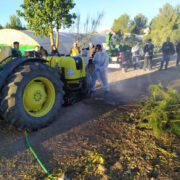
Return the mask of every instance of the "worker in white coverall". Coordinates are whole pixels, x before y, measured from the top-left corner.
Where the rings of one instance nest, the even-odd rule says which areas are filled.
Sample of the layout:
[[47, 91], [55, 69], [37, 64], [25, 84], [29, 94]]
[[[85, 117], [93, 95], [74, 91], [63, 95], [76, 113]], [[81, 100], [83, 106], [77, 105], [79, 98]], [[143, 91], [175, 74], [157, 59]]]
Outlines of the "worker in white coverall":
[[89, 52], [88, 51], [84, 49], [83, 51], [82, 49], [81, 56], [83, 57], [85, 64], [86, 69], [89, 61]]
[[105, 94], [108, 94], [109, 92], [109, 87], [107, 79], [107, 67], [109, 63], [109, 57], [107, 53], [105, 52], [107, 51], [102, 51], [102, 47], [99, 43], [96, 47], [96, 52], [94, 57], [92, 61], [95, 65], [95, 69], [92, 75], [92, 91], [90, 92], [95, 93], [96, 91], [96, 80], [100, 80], [101, 84], [102, 88], [103, 87]]
[[88, 52], [86, 49], [82, 50], [81, 54], [76, 55], [79, 57], [82, 57], [84, 59], [85, 67], [87, 68], [88, 63], [89, 59], [89, 52]]

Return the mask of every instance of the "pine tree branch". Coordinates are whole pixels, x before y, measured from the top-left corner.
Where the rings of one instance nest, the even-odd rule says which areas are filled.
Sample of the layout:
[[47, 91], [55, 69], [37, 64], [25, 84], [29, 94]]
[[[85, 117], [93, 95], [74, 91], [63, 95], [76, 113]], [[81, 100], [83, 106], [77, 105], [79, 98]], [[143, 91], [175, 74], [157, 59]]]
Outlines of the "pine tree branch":
[[[180, 120], [172, 120], [168, 121], [169, 122], [172, 123], [180, 122]], [[161, 121], [162, 123], [166, 123], [168, 122], [167, 121]]]

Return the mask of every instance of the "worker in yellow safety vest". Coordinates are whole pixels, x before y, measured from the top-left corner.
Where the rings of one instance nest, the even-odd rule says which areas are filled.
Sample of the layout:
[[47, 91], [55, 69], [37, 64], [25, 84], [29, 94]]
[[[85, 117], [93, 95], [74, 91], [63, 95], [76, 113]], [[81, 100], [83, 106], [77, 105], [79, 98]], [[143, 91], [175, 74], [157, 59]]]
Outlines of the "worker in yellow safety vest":
[[79, 49], [78, 44], [79, 43], [75, 42], [74, 41], [73, 48], [71, 48], [70, 52], [70, 56], [78, 56], [76, 55], [80, 54], [80, 47]]

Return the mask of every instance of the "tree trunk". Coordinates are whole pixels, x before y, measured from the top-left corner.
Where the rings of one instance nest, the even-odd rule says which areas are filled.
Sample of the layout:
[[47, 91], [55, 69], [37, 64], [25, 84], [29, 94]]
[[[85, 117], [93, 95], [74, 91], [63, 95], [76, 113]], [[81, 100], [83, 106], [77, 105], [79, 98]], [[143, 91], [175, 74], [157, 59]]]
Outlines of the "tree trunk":
[[59, 31], [57, 29], [56, 36], [56, 47], [58, 50], [59, 42]]
[[50, 38], [51, 46], [55, 43], [54, 42], [53, 31], [52, 30], [50, 34]]

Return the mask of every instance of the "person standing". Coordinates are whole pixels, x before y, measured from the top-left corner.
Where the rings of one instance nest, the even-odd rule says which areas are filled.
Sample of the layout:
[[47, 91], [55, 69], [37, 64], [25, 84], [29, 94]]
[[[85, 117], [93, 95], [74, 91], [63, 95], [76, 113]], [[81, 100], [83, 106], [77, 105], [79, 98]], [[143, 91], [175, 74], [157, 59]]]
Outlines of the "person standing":
[[180, 62], [180, 37], [179, 40], [176, 46], [177, 57], [176, 66], [178, 66]]
[[21, 58], [22, 57], [22, 53], [19, 49], [19, 42], [15, 41], [13, 44], [14, 47], [12, 49], [12, 55], [13, 57], [17, 57]]
[[89, 52], [85, 49], [84, 49], [80, 52], [82, 53], [76, 56], [78, 56], [83, 58], [84, 59], [85, 67], [87, 68], [89, 60]]
[[95, 48], [92, 42], [90, 42], [89, 45], [90, 46], [82, 50], [88, 50], [88, 54], [90, 54], [88, 56], [89, 58], [87, 66], [87, 70], [91, 75], [94, 70], [94, 63], [93, 65], [92, 60], [95, 54]]
[[40, 58], [39, 46], [36, 46], [34, 50], [34, 54], [33, 57], [38, 58]]
[[132, 59], [134, 70], [136, 70], [136, 69], [139, 65], [139, 58], [140, 52], [140, 48], [137, 42], [135, 42], [134, 45], [131, 50], [132, 55]]
[[51, 47], [51, 51], [50, 56], [60, 56], [60, 55], [55, 45], [53, 44]]
[[89, 45], [89, 62], [92, 63], [92, 60], [95, 54], [95, 48], [92, 42], [90, 42]]
[[45, 58], [49, 55], [48, 54], [47, 50], [42, 47], [44, 46], [41, 46], [40, 49], [40, 57], [44, 59], [47, 59]]
[[89, 51], [89, 63], [92, 64], [92, 60], [95, 54], [95, 48], [92, 42], [90, 42], [89, 45], [89, 47], [83, 49], [84, 51], [84, 49]]
[[107, 51], [102, 51], [102, 46], [99, 44], [98, 44], [95, 49], [96, 51], [95, 55], [92, 61], [95, 65], [95, 69], [92, 76], [92, 88], [91, 92], [94, 93], [96, 92], [96, 81], [99, 79], [106, 95], [107, 94], [109, 93], [109, 87], [107, 77], [107, 69], [109, 62], [109, 57], [107, 53], [105, 52]]
[[78, 44], [79, 43], [75, 42], [74, 41], [73, 48], [71, 48], [70, 52], [70, 56], [78, 56], [76, 55], [80, 54], [80, 51], [81, 53], [79, 46], [78, 48]]
[[158, 70], [162, 70], [164, 63], [165, 62], [166, 62], [165, 67], [166, 70], [168, 67], [169, 62], [171, 55], [173, 55], [175, 52], [174, 46], [172, 42], [170, 42], [170, 37], [167, 37], [166, 42], [163, 43], [162, 48], [163, 56], [161, 62], [160, 69]]
[[125, 53], [121, 51], [118, 53], [118, 58], [117, 59], [120, 65], [120, 67], [123, 72], [127, 72], [127, 62], [125, 57]]
[[153, 54], [154, 44], [153, 46], [152, 41], [150, 38], [147, 42], [147, 43], [144, 47], [144, 53], [145, 57], [144, 62], [144, 67], [143, 68], [145, 72], [147, 70], [145, 69], [151, 70], [152, 68], [152, 64]]

